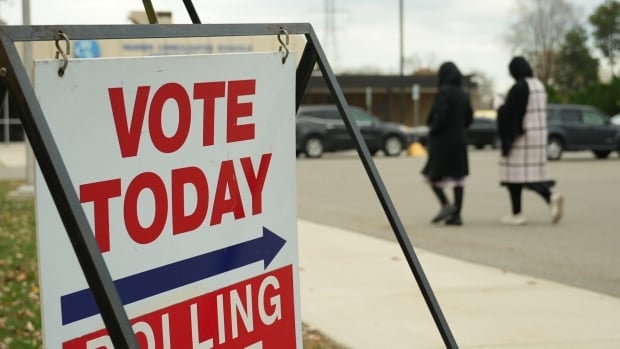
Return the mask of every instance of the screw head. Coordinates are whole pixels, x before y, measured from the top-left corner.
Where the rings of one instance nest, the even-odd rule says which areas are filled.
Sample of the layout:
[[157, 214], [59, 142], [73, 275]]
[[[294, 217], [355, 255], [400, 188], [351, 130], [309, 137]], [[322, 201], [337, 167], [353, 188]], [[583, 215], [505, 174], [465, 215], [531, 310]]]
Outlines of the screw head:
[[0, 67], [0, 77], [6, 77], [8, 73], [7, 69], [4, 67]]

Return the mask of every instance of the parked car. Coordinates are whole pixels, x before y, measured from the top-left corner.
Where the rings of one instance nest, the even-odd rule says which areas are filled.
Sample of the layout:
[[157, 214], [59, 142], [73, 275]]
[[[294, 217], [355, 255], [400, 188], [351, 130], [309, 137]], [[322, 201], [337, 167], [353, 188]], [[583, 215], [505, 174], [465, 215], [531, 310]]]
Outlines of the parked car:
[[[336, 105], [301, 105], [298, 110], [296, 120], [296, 155], [303, 153], [308, 157], [313, 158], [321, 157], [325, 152], [354, 149], [354, 141], [350, 136]], [[410, 127], [395, 123], [382, 121], [375, 116], [357, 107], [350, 106], [351, 116], [360, 130], [369, 150], [372, 156], [381, 150], [388, 156], [399, 156], [415, 139]]]
[[[466, 141], [468, 145], [472, 145], [478, 149], [482, 149], [486, 146], [490, 146], [494, 149], [499, 148], [500, 142], [495, 119], [489, 118], [490, 117], [475, 116], [471, 125], [466, 131]], [[413, 132], [415, 135], [415, 140], [426, 146], [429, 129], [427, 126], [418, 126], [413, 128]]]
[[414, 142], [418, 142], [426, 147], [427, 143], [429, 130], [429, 127], [425, 125], [421, 125], [423, 126], [416, 126], [412, 127], [411, 132], [413, 134]]
[[[615, 124], [607, 115], [592, 106], [571, 104], [564, 105], [556, 104], [548, 104], [547, 109], [548, 131], [547, 156], [549, 160], [559, 160], [564, 151], [578, 151], [591, 150], [597, 158], [607, 158], [611, 152], [616, 151], [620, 152], [620, 125]], [[489, 145], [494, 148], [499, 148], [500, 140], [498, 136], [496, 123], [494, 119], [483, 117], [475, 117], [467, 132], [467, 143], [479, 148]], [[426, 145], [428, 134], [428, 126], [416, 127], [417, 137], [422, 144]]]
[[620, 127], [611, 123], [610, 118], [602, 112], [594, 107], [586, 105], [566, 104], [568, 105], [553, 104], [549, 104], [547, 109], [548, 131], [547, 156], [549, 160], [559, 160], [564, 151], [577, 151], [588, 150], [592, 151], [597, 158], [607, 158], [612, 151], [616, 151], [620, 152]]
[[466, 136], [467, 144], [472, 145], [477, 149], [481, 149], [488, 145], [495, 149], [499, 148], [500, 144], [500, 141], [498, 133], [496, 120], [486, 117], [477, 117], [475, 116], [472, 123], [466, 131]]

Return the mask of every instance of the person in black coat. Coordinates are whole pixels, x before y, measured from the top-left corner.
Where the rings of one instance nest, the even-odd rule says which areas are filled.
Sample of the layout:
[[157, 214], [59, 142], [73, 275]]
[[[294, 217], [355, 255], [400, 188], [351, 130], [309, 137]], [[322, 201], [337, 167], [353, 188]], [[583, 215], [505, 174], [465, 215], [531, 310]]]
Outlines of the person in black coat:
[[[462, 88], [462, 75], [456, 65], [451, 62], [445, 62], [440, 66], [438, 76], [438, 90], [426, 122], [429, 126], [428, 149], [428, 159], [422, 171], [441, 206], [439, 213], [432, 219], [432, 223], [444, 222], [449, 225], [462, 225], [461, 213], [464, 192], [463, 187], [465, 178], [469, 173], [466, 137], [466, 130], [473, 121], [473, 112], [468, 96]], [[454, 204], [450, 203], [444, 191], [444, 186], [453, 184]]]

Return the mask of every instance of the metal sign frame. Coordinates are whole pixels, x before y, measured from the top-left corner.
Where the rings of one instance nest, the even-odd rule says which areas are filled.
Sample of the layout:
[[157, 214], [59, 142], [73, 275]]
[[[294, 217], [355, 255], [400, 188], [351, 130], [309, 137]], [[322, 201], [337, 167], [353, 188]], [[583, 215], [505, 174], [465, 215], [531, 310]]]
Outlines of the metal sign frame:
[[[138, 344], [114, 283], [106, 266], [63, 161], [14, 42], [57, 40], [59, 34], [65, 34], [70, 40], [174, 38], [279, 35], [284, 31], [290, 35], [305, 35], [306, 43], [296, 71], [296, 110], [300, 104], [315, 65], [317, 64], [336, 103], [373, 187], [421, 292], [447, 348], [458, 347], [423, 270], [359, 129], [353, 119], [347, 102], [311, 24], [307, 23], [264, 24], [187, 24], [165, 25], [158, 24], [144, 25], [66, 25], [44, 26], [0, 26], [0, 90], [8, 89], [15, 99], [22, 124], [71, 242], [88, 284], [91, 289], [115, 348], [139, 348]], [[192, 20], [199, 21], [197, 16]]]

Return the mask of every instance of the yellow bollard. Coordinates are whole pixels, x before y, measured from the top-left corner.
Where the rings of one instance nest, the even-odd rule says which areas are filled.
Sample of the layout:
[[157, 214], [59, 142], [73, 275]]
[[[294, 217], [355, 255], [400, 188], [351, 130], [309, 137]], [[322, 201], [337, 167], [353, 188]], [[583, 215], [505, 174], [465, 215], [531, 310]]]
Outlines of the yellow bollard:
[[408, 156], [411, 157], [423, 157], [427, 156], [427, 153], [425, 148], [422, 144], [418, 142], [413, 142], [408, 148]]

